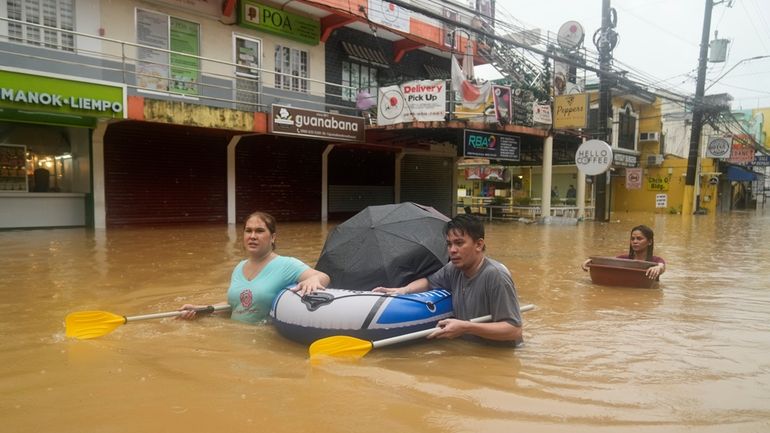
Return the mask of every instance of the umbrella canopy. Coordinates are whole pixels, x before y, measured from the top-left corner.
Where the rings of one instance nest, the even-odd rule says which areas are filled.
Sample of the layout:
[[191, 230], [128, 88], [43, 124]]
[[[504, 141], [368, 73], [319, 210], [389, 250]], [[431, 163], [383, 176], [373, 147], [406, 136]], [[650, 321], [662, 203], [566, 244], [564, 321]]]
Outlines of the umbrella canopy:
[[370, 206], [336, 227], [328, 236], [316, 266], [318, 270], [325, 272], [331, 277], [330, 287], [353, 290], [370, 290], [378, 286], [391, 287], [401, 287], [416, 279], [430, 275], [448, 261], [444, 229], [449, 218], [430, 207], [409, 202], [392, 205]]

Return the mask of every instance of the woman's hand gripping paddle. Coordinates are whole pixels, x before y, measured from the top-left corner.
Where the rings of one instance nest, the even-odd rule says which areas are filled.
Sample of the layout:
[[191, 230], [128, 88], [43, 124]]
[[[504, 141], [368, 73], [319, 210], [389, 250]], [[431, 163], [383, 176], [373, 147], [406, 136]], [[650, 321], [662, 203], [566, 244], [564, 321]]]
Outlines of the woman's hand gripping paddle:
[[[375, 341], [370, 341], [348, 336], [333, 336], [320, 339], [312, 343], [309, 348], [310, 360], [325, 356], [330, 357], [343, 357], [357, 359], [364, 356], [373, 349], [398, 343], [426, 337], [436, 330], [431, 328], [389, 338]], [[480, 323], [491, 321], [491, 315], [475, 318], [470, 320], [471, 322]], [[535, 305], [530, 304], [520, 307], [521, 312], [532, 310]]]
[[[143, 320], [180, 316], [184, 311], [177, 311], [151, 314], [136, 316], [123, 316], [103, 311], [82, 311], [68, 314], [65, 319], [65, 336], [80, 339], [88, 339], [100, 337], [109, 333], [119, 326], [129, 322]], [[218, 306], [208, 306], [195, 309], [198, 314], [205, 314], [230, 309], [230, 305], [220, 305]]]

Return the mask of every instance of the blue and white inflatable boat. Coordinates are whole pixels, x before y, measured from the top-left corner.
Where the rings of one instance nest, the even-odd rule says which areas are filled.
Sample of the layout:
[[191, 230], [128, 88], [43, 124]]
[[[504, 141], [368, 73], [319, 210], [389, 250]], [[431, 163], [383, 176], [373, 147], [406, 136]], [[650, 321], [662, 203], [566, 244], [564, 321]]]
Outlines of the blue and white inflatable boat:
[[368, 291], [355, 291], [336, 289], [327, 289], [301, 297], [291, 290], [285, 289], [277, 295], [273, 303], [270, 314], [273, 324], [281, 335], [287, 338], [307, 345], [318, 339], [336, 335], [345, 335], [370, 340], [378, 340], [434, 327], [439, 320], [452, 316], [451, 293], [441, 288], [415, 294], [394, 296]]

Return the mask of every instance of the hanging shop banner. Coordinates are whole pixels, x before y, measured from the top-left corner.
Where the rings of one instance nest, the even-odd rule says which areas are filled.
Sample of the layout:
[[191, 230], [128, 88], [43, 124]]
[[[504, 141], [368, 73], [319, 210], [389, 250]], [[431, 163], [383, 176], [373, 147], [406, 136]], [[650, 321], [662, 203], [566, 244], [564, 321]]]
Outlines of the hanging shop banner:
[[750, 163], [754, 160], [755, 151], [752, 145], [753, 143], [753, 138], [748, 135], [743, 134], [739, 135], [735, 135], [733, 138], [732, 148], [728, 162], [735, 164], [745, 165]]
[[552, 113], [550, 104], [539, 104], [535, 103], [533, 106], [533, 122], [542, 124], [551, 125], [552, 123]]
[[589, 102], [588, 94], [584, 93], [581, 94], [555, 96], [554, 102], [553, 125], [555, 129], [574, 129], [585, 128], [587, 125]]
[[423, 80], [407, 82], [399, 86], [382, 87], [378, 89], [378, 108], [377, 119], [378, 125], [391, 125], [401, 123], [419, 121], [444, 121], [446, 106], [446, 85], [444, 80]]
[[730, 157], [732, 147], [731, 143], [732, 141], [732, 137], [712, 136], [708, 138], [705, 156], [709, 158], [722, 159], [726, 159]]
[[45, 123], [88, 126], [92, 126], [96, 119], [122, 119], [126, 117], [125, 87], [114, 83], [74, 81], [53, 76], [41, 76], [3, 68], [0, 72], [0, 118], [4, 119]]
[[492, 86], [493, 90], [493, 96], [496, 119], [499, 124], [504, 125], [511, 123], [512, 119], [511, 90], [509, 87], [501, 86]]
[[317, 45], [320, 40], [320, 22], [316, 20], [277, 9], [249, 0], [241, 0], [238, 19], [238, 26], [253, 29], [270, 33], [310, 45]]
[[642, 189], [642, 168], [625, 168], [626, 176], [626, 189], [631, 190]]
[[364, 141], [364, 131], [365, 127], [364, 118], [290, 107], [277, 105], [273, 105], [271, 116], [271, 130], [273, 134], [280, 135], [302, 136], [308, 138], [316, 138], [332, 140], [355, 141], [360, 142]]
[[368, 0], [368, 13], [367, 17], [369, 21], [396, 30], [406, 33], [410, 33], [410, 26], [411, 12], [407, 9], [401, 7], [387, 1], [381, 0]]
[[671, 175], [664, 176], [660, 175], [661, 176], [649, 176], [646, 178], [647, 182], [647, 190], [652, 191], [668, 191], [671, 179]]
[[520, 137], [512, 135], [491, 133], [466, 129], [464, 132], [464, 156], [482, 157], [497, 160], [516, 161], [520, 161]]

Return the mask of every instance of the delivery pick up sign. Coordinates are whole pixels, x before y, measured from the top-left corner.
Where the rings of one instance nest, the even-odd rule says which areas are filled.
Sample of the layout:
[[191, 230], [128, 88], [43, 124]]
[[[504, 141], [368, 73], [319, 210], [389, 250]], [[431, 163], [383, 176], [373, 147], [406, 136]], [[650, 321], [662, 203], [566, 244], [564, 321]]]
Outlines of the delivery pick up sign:
[[613, 155], [612, 150], [608, 143], [600, 140], [593, 139], [585, 142], [580, 145], [576, 152], [575, 161], [578, 169], [586, 175], [598, 175], [607, 171], [612, 163], [613, 159]]

